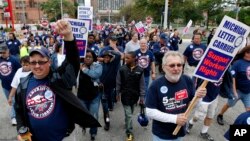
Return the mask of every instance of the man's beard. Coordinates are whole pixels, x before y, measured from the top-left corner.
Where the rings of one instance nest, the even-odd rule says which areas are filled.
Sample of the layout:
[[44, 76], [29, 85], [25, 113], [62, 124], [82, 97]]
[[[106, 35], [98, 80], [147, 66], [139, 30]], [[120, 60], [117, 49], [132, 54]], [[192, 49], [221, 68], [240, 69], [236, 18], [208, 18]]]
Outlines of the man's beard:
[[181, 72], [178, 74], [172, 74], [168, 71], [165, 71], [165, 78], [170, 82], [174, 83], [178, 82], [182, 74], [182, 72]]

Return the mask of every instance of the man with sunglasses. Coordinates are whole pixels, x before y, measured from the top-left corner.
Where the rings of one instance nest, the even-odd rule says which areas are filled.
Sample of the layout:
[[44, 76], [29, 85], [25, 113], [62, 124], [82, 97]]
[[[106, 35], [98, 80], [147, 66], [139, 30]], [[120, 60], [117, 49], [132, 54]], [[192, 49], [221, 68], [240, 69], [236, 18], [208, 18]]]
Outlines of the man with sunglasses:
[[55, 31], [64, 37], [66, 56], [65, 60], [60, 67], [55, 70], [50, 67], [51, 65], [50, 54], [47, 48], [38, 46], [33, 47], [30, 51], [30, 66], [32, 73], [25, 78], [21, 78], [20, 83], [17, 89], [17, 93], [15, 96], [16, 103], [15, 105], [17, 121], [18, 140], [21, 141], [24, 133], [31, 132], [33, 141], [61, 141], [73, 131], [75, 123], [83, 127], [96, 127], [100, 126], [97, 120], [92, 116], [71, 91], [72, 86], [76, 84], [76, 78], [79, 70], [80, 64], [78, 50], [73, 36], [71, 27], [69, 23], [63, 20], [59, 20], [56, 23]]
[[[193, 84], [191, 78], [187, 76], [182, 74], [184, 60], [182, 54], [176, 51], [168, 51], [164, 56], [162, 62], [162, 66], [164, 73], [165, 71], [165, 76], [161, 76], [161, 77], [153, 81], [148, 91], [148, 95], [146, 97], [146, 112], [149, 118], [153, 119], [152, 131], [153, 133], [153, 141], [167, 141], [172, 140], [177, 141], [181, 141], [185, 134], [185, 125], [187, 121], [187, 117], [184, 114], [188, 107], [188, 105], [194, 96], [195, 95], [200, 98], [205, 96], [206, 92], [206, 88], [199, 88], [196, 92]], [[182, 126], [179, 132], [176, 136], [172, 134], [178, 124]]]
[[[21, 66], [18, 59], [15, 56], [11, 55], [7, 45], [4, 41], [3, 43], [0, 44], [0, 79], [2, 82], [2, 88], [5, 95], [8, 100], [8, 98], [10, 93], [11, 87], [12, 89], [11, 85], [12, 79], [13, 79], [16, 72]], [[13, 105], [14, 101], [13, 101], [11, 109], [11, 115], [10, 113], [11, 118], [11, 122], [14, 127], [17, 123], [16, 122], [16, 116], [15, 111]]]

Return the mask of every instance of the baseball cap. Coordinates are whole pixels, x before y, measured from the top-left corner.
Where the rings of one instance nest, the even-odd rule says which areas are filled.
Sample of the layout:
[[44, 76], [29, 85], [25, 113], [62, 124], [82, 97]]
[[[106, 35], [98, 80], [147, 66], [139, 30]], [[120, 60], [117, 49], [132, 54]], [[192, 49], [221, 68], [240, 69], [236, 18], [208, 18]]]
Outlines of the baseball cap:
[[160, 36], [161, 39], [167, 40], [168, 38], [169, 37], [165, 34], [167, 33], [161, 33]]
[[32, 56], [32, 53], [36, 52], [40, 54], [44, 57], [50, 57], [50, 54], [47, 48], [40, 46], [35, 46], [31, 48], [29, 54], [29, 56]]
[[6, 42], [4, 42], [0, 44], [0, 52], [6, 52], [4, 51], [8, 50], [8, 46], [7, 46]]
[[114, 55], [110, 52], [112, 51], [106, 50], [108, 51], [104, 51], [104, 53], [100, 56], [102, 57], [106, 56], [110, 56], [112, 58]]
[[110, 39], [113, 41], [117, 41], [117, 37], [115, 35], [111, 35], [113, 36], [110, 36]]

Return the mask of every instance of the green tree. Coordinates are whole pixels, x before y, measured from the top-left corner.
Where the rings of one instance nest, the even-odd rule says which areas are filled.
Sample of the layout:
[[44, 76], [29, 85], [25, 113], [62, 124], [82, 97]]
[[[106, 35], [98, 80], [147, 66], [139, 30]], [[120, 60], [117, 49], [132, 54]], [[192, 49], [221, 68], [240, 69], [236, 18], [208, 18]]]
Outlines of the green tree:
[[186, 0], [183, 2], [176, 2], [173, 4], [173, 8], [171, 10], [171, 15], [170, 17], [171, 21], [175, 21], [173, 20], [176, 19], [180, 18], [184, 19], [184, 23], [186, 23], [191, 19], [195, 25], [197, 22], [198, 21], [203, 20], [202, 12], [199, 8], [197, 4], [192, 0]]
[[250, 7], [246, 8], [242, 8], [239, 13], [239, 21], [240, 21], [246, 24], [246, 25], [250, 25]]
[[[54, 21], [61, 18], [61, 0], [49, 0], [49, 1], [42, 3], [40, 6], [44, 13], [48, 15], [47, 16], [50, 21]], [[76, 5], [74, 3], [70, 2], [67, 0], [62, 0], [63, 10], [63, 12], [68, 14], [71, 17], [75, 17]]]
[[223, 11], [223, 7], [222, 9], [221, 4], [224, 2], [221, 0], [199, 0], [199, 7], [202, 11], [207, 13], [206, 25], [208, 29], [210, 18], [216, 15], [217, 15]]

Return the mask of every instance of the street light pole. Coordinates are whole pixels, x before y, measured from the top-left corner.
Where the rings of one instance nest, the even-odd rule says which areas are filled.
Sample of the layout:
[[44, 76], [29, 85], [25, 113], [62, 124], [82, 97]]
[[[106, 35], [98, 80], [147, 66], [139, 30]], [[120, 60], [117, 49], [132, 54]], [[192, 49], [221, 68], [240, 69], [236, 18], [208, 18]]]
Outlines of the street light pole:
[[22, 1], [22, 5], [23, 17], [23, 23], [26, 24], [26, 19], [24, 5], [25, 7], [25, 1]]
[[109, 24], [110, 22], [110, 17], [111, 9], [111, 5], [110, 0], [108, 0], [109, 10], [108, 9], [109, 16], [108, 14], [109, 18]]
[[168, 19], [168, 0], [165, 0], [165, 5], [164, 18], [164, 23], [163, 26], [165, 30], [167, 27], [167, 25], [168, 21], [167, 23]]
[[63, 19], [63, 5], [62, 0], [61, 1], [61, 19]]

